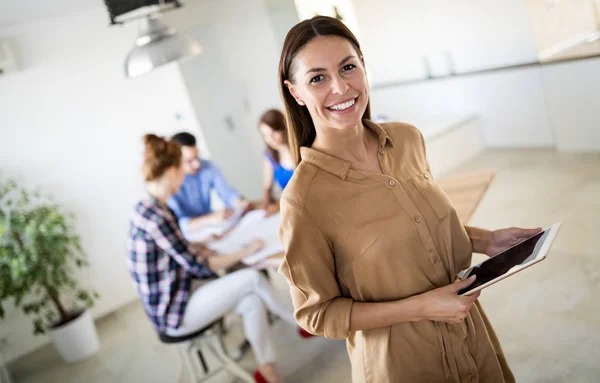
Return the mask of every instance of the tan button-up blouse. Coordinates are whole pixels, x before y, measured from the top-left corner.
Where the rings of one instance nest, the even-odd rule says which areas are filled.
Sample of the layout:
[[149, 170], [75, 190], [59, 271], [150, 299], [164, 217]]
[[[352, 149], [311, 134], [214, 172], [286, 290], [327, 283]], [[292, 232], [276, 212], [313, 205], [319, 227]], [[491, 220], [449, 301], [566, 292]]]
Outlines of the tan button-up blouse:
[[514, 378], [507, 364], [493, 329], [479, 304], [473, 306], [467, 319], [456, 325], [426, 320], [396, 324], [390, 327], [350, 332], [349, 327], [353, 302], [376, 302], [398, 300], [448, 285], [454, 281], [459, 271], [469, 266], [472, 254], [471, 242], [450, 201], [433, 180], [427, 163], [423, 137], [415, 127], [400, 123], [386, 123], [379, 125], [364, 119], [365, 126], [378, 134], [380, 146], [379, 155], [382, 173], [354, 170], [348, 162], [310, 148], [301, 148], [302, 160], [285, 190], [281, 202], [282, 221], [280, 231], [286, 254], [279, 271], [288, 280], [297, 320], [307, 331], [330, 338], [346, 339], [352, 366], [353, 382], [385, 383], [392, 382], [513, 382]]

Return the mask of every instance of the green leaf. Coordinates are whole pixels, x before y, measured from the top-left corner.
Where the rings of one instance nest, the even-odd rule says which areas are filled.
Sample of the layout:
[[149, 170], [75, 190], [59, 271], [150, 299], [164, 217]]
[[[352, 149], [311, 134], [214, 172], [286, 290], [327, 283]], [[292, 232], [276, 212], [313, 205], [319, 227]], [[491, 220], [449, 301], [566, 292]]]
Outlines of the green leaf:
[[41, 306], [38, 302], [34, 302], [36, 303], [30, 303], [23, 305], [23, 307], [22, 308], [25, 314], [32, 314], [30, 313], [38, 314], [40, 310]]
[[33, 323], [34, 325], [34, 335], [40, 335], [45, 333], [45, 328], [43, 324], [43, 320], [40, 318], [36, 318]]
[[82, 300], [89, 300], [90, 298], [90, 296], [88, 292], [84, 290], [79, 290], [77, 294], [77, 299]]
[[55, 320], [56, 314], [54, 311], [48, 310], [45, 314], [45, 316], [46, 320], [50, 323]]

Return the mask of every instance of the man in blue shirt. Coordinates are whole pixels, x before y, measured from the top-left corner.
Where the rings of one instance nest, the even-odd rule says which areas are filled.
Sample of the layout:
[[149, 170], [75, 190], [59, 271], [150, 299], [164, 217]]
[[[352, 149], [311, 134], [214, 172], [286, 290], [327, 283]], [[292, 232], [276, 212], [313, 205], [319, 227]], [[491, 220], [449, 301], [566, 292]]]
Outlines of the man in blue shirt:
[[[195, 137], [189, 133], [183, 132], [175, 135], [171, 138], [182, 146], [182, 161], [186, 175], [184, 183], [178, 192], [168, 200], [168, 206], [173, 210], [179, 221], [180, 226], [183, 232], [197, 231], [205, 227], [223, 224], [232, 214], [232, 209], [244, 207], [249, 210], [251, 206], [236, 190], [231, 187], [221, 173], [217, 166], [208, 160], [200, 159]], [[210, 194], [213, 188], [228, 208], [218, 212], [212, 211]]]

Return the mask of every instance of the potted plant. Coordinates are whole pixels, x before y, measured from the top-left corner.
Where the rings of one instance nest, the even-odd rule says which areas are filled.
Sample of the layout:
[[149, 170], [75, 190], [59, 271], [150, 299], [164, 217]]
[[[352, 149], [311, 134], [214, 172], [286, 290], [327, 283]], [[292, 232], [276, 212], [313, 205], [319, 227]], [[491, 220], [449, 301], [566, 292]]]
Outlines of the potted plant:
[[4, 317], [3, 303], [12, 298], [16, 307], [20, 307], [27, 314], [33, 315], [34, 335], [46, 333], [65, 362], [75, 362], [93, 355], [99, 348], [98, 338], [92, 317], [89, 310], [98, 296], [96, 292], [79, 288], [74, 270], [88, 265], [80, 243], [80, 237], [74, 232], [72, 216], [63, 213], [58, 205], [49, 199], [42, 199], [37, 191], [33, 193], [21, 187], [13, 180], [4, 181], [0, 180], [0, 318]]

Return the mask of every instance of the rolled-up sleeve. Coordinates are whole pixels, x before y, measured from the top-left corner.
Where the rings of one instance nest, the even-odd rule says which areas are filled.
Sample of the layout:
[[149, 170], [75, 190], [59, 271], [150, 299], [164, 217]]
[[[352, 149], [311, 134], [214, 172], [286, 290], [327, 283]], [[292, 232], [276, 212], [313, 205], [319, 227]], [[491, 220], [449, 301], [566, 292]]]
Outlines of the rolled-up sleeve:
[[221, 172], [216, 166], [212, 165], [211, 169], [213, 177], [213, 185], [215, 190], [221, 199], [225, 204], [229, 208], [233, 208], [236, 200], [240, 198], [240, 194], [231, 186], [229, 184]]
[[174, 223], [167, 219], [161, 217], [156, 220], [150, 228], [149, 233], [159, 247], [180, 265], [185, 271], [198, 278], [207, 278], [215, 275], [208, 267], [205, 260], [199, 260], [190, 252], [188, 243], [183, 237], [179, 229]]
[[353, 300], [342, 296], [336, 279], [333, 246], [324, 233], [304, 210], [301, 206], [284, 197], [281, 201], [281, 216], [280, 237], [285, 250], [285, 258], [278, 271], [287, 279], [295, 311], [295, 317], [299, 325], [307, 331], [311, 333], [333, 339], [344, 339], [348, 336], [350, 327], [350, 318]]

